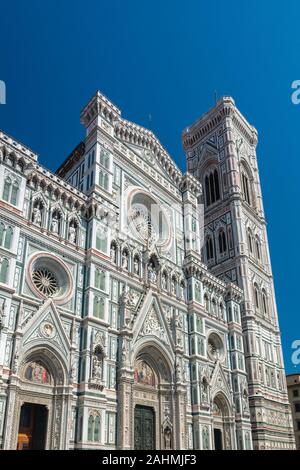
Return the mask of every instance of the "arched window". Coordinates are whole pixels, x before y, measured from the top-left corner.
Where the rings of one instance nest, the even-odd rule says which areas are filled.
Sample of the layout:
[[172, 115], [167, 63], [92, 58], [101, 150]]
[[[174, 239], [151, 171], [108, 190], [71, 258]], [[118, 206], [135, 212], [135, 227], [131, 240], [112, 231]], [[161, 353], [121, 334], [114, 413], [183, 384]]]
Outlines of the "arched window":
[[208, 206], [214, 203], [219, 200], [220, 200], [220, 194], [219, 177], [217, 169], [215, 169], [210, 171], [210, 173], [205, 176], [204, 182], [205, 190], [206, 206]]
[[18, 194], [19, 190], [19, 186], [16, 181], [15, 183], [14, 181], [12, 188], [10, 202], [12, 203], [10, 204], [17, 205]]
[[249, 251], [252, 255], [253, 251], [253, 238], [252, 233], [250, 229], [248, 229], [248, 245]]
[[1, 283], [5, 283], [7, 282], [7, 278], [9, 263], [7, 259], [5, 258], [3, 258], [0, 265], [0, 281]]
[[216, 315], [216, 301], [213, 297], [212, 302], [212, 311], [213, 315]]
[[219, 314], [221, 319], [225, 319], [225, 308], [222, 302], [220, 302], [219, 307]]
[[250, 205], [251, 205], [250, 190], [249, 184], [249, 180], [245, 173], [242, 173], [242, 188], [244, 200]]
[[98, 268], [96, 268], [95, 271], [95, 287], [102, 290], [105, 290], [105, 272], [102, 270]]
[[100, 163], [103, 167], [104, 166], [107, 170], [109, 166], [109, 153], [103, 149], [101, 149], [100, 154]]
[[219, 250], [220, 254], [222, 254], [226, 252], [227, 248], [226, 240], [226, 236], [224, 231], [222, 228], [219, 233], [218, 239], [219, 243]]
[[205, 190], [206, 200], [206, 204], [208, 207], [211, 203], [210, 194], [210, 188], [209, 179], [207, 175], [205, 178]]
[[175, 276], [172, 276], [171, 281], [171, 292], [173, 295], [177, 295], [177, 280]]
[[100, 171], [99, 176], [99, 185], [106, 190], [108, 189], [108, 174], [103, 172], [104, 171]]
[[99, 226], [97, 230], [96, 237], [96, 249], [105, 253], [106, 253], [107, 249], [107, 228], [104, 226]]
[[98, 415], [95, 417], [94, 426], [94, 440], [95, 442], [99, 442], [100, 438], [100, 417]]
[[206, 252], [207, 260], [209, 260], [213, 259], [214, 255], [213, 248], [213, 244], [211, 236], [208, 236], [206, 240]]
[[267, 296], [265, 290], [262, 290], [262, 300], [263, 308], [263, 312], [266, 316], [268, 313], [268, 309]]
[[255, 308], [258, 309], [259, 309], [259, 290], [257, 284], [254, 284], [254, 300]]
[[200, 302], [201, 302], [201, 288], [200, 283], [196, 281], [195, 284], [195, 301]]
[[209, 179], [210, 189], [210, 193], [211, 201], [212, 205], [216, 200], [215, 193], [214, 181], [214, 177], [213, 173], [210, 173]]
[[214, 181], [215, 193], [215, 197], [216, 201], [220, 199], [220, 194], [219, 183], [219, 179], [217, 170], [215, 168], [214, 175]]
[[11, 247], [12, 238], [13, 234], [13, 230], [10, 226], [6, 228], [5, 234], [4, 247], [8, 249], [12, 248]]
[[10, 195], [11, 191], [12, 183], [11, 179], [8, 176], [5, 180], [4, 184], [3, 193], [3, 200], [4, 200], [8, 202], [10, 201]]
[[94, 417], [91, 415], [90, 414], [88, 421], [88, 441], [93, 441], [94, 433]]
[[0, 223], [0, 245], [2, 246], [5, 240], [5, 226], [1, 221]]
[[93, 312], [93, 316], [100, 319], [104, 319], [104, 305], [105, 307], [104, 299], [100, 297], [96, 296], [94, 298]]
[[261, 246], [259, 237], [257, 235], [256, 240], [256, 255], [258, 260], [261, 260]]
[[180, 284], [180, 297], [183, 301], [185, 297], [185, 285], [184, 281], [181, 281]]
[[205, 308], [208, 313], [209, 310], [209, 299], [207, 294], [205, 292], [204, 296], [204, 300]]

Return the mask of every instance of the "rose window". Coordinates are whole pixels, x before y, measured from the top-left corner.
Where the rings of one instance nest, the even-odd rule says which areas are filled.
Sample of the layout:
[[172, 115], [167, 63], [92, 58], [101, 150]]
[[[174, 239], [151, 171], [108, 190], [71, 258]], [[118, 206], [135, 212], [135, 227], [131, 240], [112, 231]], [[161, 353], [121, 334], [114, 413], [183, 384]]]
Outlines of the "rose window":
[[31, 256], [28, 263], [27, 272], [27, 281], [32, 292], [39, 297], [45, 299], [50, 297], [58, 303], [66, 303], [72, 297], [74, 286], [72, 274], [67, 264], [60, 258], [51, 253], [39, 252]]
[[128, 201], [128, 217], [127, 222], [133, 232], [141, 241], [149, 246], [155, 245], [166, 248], [169, 244], [171, 239], [171, 227], [168, 214], [166, 208], [149, 193], [140, 189], [134, 189], [130, 195]]
[[33, 282], [39, 291], [47, 297], [55, 295], [55, 294], [59, 289], [59, 285], [56, 277], [55, 276], [49, 269], [45, 268], [37, 268], [32, 274], [32, 278]]
[[213, 333], [209, 336], [207, 345], [208, 347], [208, 353], [211, 358], [211, 359], [215, 360], [219, 359], [221, 361], [224, 356], [224, 348], [222, 339], [215, 333]]

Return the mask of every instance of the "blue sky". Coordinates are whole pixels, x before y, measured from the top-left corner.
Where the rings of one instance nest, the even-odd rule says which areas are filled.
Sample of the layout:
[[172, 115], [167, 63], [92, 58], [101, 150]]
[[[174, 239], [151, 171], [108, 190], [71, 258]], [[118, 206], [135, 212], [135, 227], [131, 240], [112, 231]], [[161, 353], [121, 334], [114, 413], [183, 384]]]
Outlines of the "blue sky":
[[7, 83], [7, 105], [0, 105], [0, 128], [37, 152], [43, 165], [54, 170], [85, 134], [79, 120], [80, 110], [98, 88], [121, 109], [124, 117], [152, 129], [182, 169], [185, 164], [180, 138], [182, 129], [191, 123], [214, 104], [214, 93], [233, 96], [238, 107], [259, 132], [258, 156], [275, 281], [286, 368], [288, 372], [300, 371], [300, 364], [296, 368], [291, 361], [291, 342], [300, 338], [300, 317], [296, 294], [298, 289], [299, 243], [299, 180], [298, 176], [300, 107], [291, 103], [291, 82], [300, 78], [300, 4], [298, 0], [265, 2], [254, 0], [244, 3], [238, 0], [216, 1], [189, 0], [183, 1], [132, 0], [118, 1], [87, 0], [83, 1], [33, 0], [8, 2], [0, 0], [0, 79]]

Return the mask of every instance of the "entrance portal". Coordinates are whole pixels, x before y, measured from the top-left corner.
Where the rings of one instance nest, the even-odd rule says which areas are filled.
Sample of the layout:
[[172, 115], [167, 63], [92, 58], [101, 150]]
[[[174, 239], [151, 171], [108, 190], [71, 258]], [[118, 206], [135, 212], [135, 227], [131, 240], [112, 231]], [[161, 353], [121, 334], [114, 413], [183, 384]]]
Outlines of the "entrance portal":
[[19, 426], [18, 439], [17, 450], [41, 450], [45, 449], [46, 439], [46, 435], [48, 416], [48, 411], [45, 405], [41, 405], [28, 403], [24, 403], [21, 408], [20, 421]]
[[222, 440], [222, 431], [220, 429], [214, 428], [214, 438], [215, 450], [221, 450], [223, 449]]
[[134, 450], [155, 450], [155, 440], [154, 436], [155, 428], [155, 419], [154, 412], [153, 408], [136, 405], [134, 412]]

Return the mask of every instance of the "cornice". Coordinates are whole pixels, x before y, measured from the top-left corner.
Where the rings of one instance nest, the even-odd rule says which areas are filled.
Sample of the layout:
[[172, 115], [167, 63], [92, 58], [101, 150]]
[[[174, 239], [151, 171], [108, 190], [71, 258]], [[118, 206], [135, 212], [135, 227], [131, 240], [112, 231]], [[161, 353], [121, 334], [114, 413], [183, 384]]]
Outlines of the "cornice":
[[247, 122], [247, 121], [237, 108], [232, 97], [228, 96], [224, 96], [217, 102], [215, 106], [206, 113], [190, 126], [183, 130], [182, 135], [182, 142], [184, 150], [187, 150], [207, 136], [222, 124], [226, 118], [231, 118], [233, 123], [251, 144], [255, 145], [257, 142], [257, 132], [255, 128]]
[[[0, 140], [2, 148], [2, 152], [3, 151], [7, 152], [7, 154], [11, 154], [12, 153], [18, 158], [24, 157], [22, 158], [24, 159], [26, 163], [28, 160], [33, 161], [37, 161], [39, 155], [34, 152], [28, 147], [17, 141], [13, 138], [7, 134], [0, 130]], [[0, 149], [1, 151], [1, 146]]]

